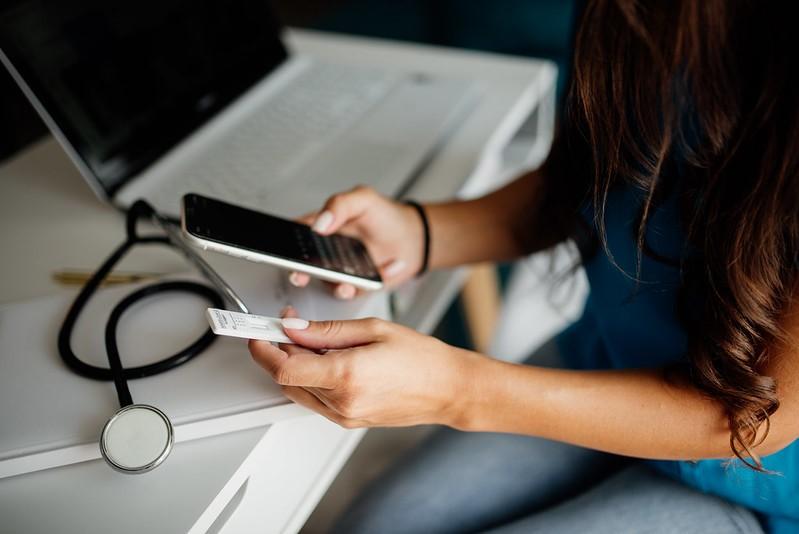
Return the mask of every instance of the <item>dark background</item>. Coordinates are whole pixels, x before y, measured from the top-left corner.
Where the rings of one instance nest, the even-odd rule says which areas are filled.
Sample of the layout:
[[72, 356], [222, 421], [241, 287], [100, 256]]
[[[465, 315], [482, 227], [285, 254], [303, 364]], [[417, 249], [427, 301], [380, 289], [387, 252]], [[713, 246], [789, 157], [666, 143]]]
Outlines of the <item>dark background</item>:
[[[573, 0], [292, 0], [273, 0], [273, 4], [284, 25], [393, 39], [554, 59], [564, 68], [569, 54], [570, 30], [573, 14]], [[0, 160], [4, 159], [46, 134], [46, 128], [5, 70], [0, 68]]]

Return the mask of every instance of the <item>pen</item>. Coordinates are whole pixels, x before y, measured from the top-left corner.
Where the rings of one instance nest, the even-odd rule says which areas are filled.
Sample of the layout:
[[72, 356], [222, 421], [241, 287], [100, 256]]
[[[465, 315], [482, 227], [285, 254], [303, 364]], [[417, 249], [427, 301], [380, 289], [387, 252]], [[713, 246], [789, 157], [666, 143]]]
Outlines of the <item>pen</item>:
[[[102, 286], [116, 285], [134, 283], [152, 280], [159, 278], [162, 274], [147, 272], [115, 272], [108, 275], [101, 285]], [[65, 269], [52, 272], [52, 279], [57, 283], [68, 286], [80, 286], [86, 283], [91, 277], [93, 272], [87, 270], [73, 269]]]

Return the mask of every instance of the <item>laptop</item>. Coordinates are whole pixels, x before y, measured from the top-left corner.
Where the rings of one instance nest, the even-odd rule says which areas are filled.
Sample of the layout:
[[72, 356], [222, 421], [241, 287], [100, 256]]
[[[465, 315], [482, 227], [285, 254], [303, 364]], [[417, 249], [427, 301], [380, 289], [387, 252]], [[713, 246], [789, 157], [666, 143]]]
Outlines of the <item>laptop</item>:
[[8, 0], [0, 8], [0, 58], [98, 197], [123, 209], [142, 197], [166, 215], [177, 215], [182, 194], [194, 192], [289, 217], [319, 207], [328, 195], [366, 182], [388, 196], [401, 196], [458, 124], [480, 100], [474, 85], [464, 80], [362, 65], [355, 61], [337, 63], [290, 53], [281, 40], [282, 27], [266, 0], [142, 0], [134, 2], [31, 0]]

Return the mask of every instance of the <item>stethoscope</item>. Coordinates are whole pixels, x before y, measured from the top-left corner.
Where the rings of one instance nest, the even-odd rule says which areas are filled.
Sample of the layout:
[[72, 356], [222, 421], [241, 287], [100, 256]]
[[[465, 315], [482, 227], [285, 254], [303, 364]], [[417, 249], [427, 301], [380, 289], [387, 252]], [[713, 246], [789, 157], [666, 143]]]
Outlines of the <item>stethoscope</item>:
[[[169, 456], [174, 444], [174, 427], [166, 414], [152, 405], [133, 403], [127, 380], [151, 376], [176, 368], [199, 355], [215, 341], [216, 335], [209, 329], [191, 344], [175, 354], [155, 363], [129, 368], [122, 366], [117, 343], [117, 330], [121, 317], [134, 304], [144, 299], [167, 292], [192, 293], [205, 299], [215, 307], [224, 307], [224, 302], [244, 313], [249, 313], [246, 306], [227, 283], [196, 253], [185, 243], [175, 225], [159, 214], [146, 201], [138, 200], [128, 211], [126, 221], [127, 238], [104, 262], [80, 291], [67, 313], [58, 335], [58, 348], [61, 358], [71, 371], [86, 378], [114, 382], [121, 408], [104, 424], [99, 441], [101, 455], [110, 466], [120, 472], [130, 474], [144, 473], [158, 467]], [[79, 359], [71, 349], [71, 337], [79, 315], [88, 301], [106, 277], [131, 248], [138, 244], [163, 244], [179, 249], [216, 288], [191, 281], [164, 281], [145, 286], [129, 294], [114, 307], [106, 324], [105, 339], [109, 368], [93, 366]], [[136, 230], [137, 223], [141, 217], [147, 217], [165, 232], [166, 236], [139, 236]]]

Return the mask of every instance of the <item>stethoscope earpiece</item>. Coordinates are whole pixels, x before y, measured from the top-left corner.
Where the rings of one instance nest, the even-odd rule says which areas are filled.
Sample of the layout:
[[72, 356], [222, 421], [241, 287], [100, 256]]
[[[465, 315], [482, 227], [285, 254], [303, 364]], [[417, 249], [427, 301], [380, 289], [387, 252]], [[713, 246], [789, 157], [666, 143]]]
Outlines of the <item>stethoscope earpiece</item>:
[[131, 404], [119, 409], [104, 425], [100, 439], [100, 450], [103, 457], [113, 469], [126, 474], [138, 474], [147, 472], [159, 466], [170, 453], [174, 442], [173, 426], [167, 416], [157, 408], [144, 404]]

